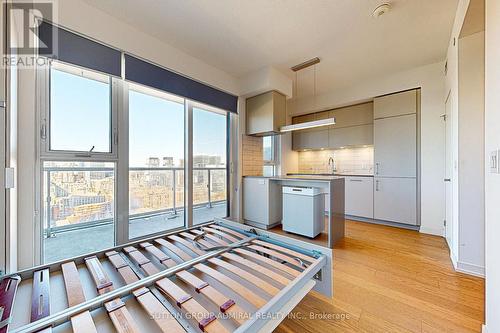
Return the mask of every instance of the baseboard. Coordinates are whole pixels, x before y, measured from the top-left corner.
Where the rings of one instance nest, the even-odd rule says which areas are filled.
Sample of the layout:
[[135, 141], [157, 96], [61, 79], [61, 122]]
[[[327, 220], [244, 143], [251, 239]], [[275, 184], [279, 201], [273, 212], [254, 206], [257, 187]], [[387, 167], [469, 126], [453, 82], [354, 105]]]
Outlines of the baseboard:
[[478, 277], [484, 278], [485, 276], [485, 267], [473, 264], [472, 264], [459, 261], [457, 263], [456, 271]]
[[459, 270], [458, 269], [458, 260], [457, 258], [451, 250], [450, 248], [450, 258], [455, 271]]
[[483, 324], [482, 327], [482, 333], [488, 333], [487, 326]]
[[442, 228], [437, 229], [435, 228], [429, 228], [424, 226], [420, 226], [420, 233], [422, 233], [426, 234], [439, 236], [443, 237], [444, 236], [444, 232], [443, 232]]
[[405, 229], [418, 231], [420, 228], [420, 226], [410, 225], [393, 222], [386, 221], [373, 219], [369, 218], [360, 217], [356, 216], [346, 215], [345, 216], [346, 219], [355, 221], [368, 223], [382, 225], [400, 228]]

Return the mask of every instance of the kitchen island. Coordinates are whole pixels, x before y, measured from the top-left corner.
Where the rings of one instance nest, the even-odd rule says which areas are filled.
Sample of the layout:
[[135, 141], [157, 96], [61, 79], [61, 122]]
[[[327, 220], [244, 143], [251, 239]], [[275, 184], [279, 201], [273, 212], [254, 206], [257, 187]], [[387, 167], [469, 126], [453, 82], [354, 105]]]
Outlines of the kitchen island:
[[274, 177], [248, 176], [244, 177], [243, 182], [243, 218], [245, 223], [254, 226], [265, 229], [270, 229], [281, 223], [282, 213], [282, 186], [314, 187], [320, 189], [323, 194], [328, 195], [330, 202], [329, 206], [326, 211], [326, 225], [325, 230], [327, 234], [327, 246], [332, 249], [335, 243], [345, 235], [345, 182], [344, 178], [335, 176], [300, 176], [278, 176]]

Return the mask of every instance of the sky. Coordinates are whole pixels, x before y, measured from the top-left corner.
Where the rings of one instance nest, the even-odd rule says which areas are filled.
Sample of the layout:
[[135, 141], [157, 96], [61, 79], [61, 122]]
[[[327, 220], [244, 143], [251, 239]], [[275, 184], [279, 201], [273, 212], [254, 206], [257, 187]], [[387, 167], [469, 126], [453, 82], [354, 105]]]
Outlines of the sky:
[[[55, 150], [69, 150], [88, 151], [94, 146], [94, 152], [109, 152], [110, 128], [110, 118], [109, 85], [105, 83], [83, 78], [57, 70], [51, 70], [51, 148]], [[147, 166], [148, 157], [174, 157], [175, 164], [184, 157], [184, 108], [182, 104], [131, 90], [129, 94], [129, 158], [131, 167]], [[193, 113], [193, 155], [219, 155], [225, 161], [226, 151], [226, 116], [194, 108]]]

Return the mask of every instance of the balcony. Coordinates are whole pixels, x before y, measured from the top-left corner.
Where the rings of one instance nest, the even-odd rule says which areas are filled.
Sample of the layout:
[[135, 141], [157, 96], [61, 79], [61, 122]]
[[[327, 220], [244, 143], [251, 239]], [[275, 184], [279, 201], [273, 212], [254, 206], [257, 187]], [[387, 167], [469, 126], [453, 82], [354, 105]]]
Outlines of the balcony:
[[[111, 247], [115, 245], [114, 202], [114, 167], [58, 167], [44, 166], [45, 197], [44, 214], [44, 262], [51, 262]], [[183, 227], [184, 223], [184, 199], [183, 168], [130, 168], [129, 177], [130, 196], [129, 209], [129, 237], [132, 239]], [[217, 217], [227, 217], [226, 184], [226, 168], [193, 168], [193, 223], [197, 224], [210, 221]], [[71, 215], [63, 219], [64, 214]]]

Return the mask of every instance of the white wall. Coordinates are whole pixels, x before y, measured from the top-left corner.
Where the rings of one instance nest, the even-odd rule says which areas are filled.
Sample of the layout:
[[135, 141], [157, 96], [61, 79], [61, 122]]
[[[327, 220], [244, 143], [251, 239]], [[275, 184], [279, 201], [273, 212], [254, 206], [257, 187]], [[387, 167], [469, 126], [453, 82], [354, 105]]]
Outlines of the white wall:
[[[316, 97], [316, 110], [338, 107], [365, 101], [377, 96], [413, 88], [421, 87], [421, 213], [421, 232], [439, 235], [443, 235], [444, 208], [444, 123], [440, 117], [444, 112], [445, 95], [444, 90], [444, 63], [439, 62], [434, 64], [419, 67], [409, 70], [390, 74], [365, 80], [354, 86], [341, 89]], [[289, 103], [293, 114], [308, 113], [312, 111], [313, 99], [309, 98]]]
[[[500, 225], [500, 174], [493, 174], [489, 172], [489, 163], [486, 163], [485, 180], [485, 203], [486, 209], [485, 213], [486, 227], [486, 326], [489, 333], [500, 332]], [[487, 159], [491, 151], [500, 149], [500, 42], [500, 2], [496, 0], [486, 0], [486, 30], [485, 75], [486, 79], [485, 84], [486, 97], [485, 112], [485, 152]]]
[[458, 125], [458, 186], [459, 203], [458, 248], [457, 267], [463, 271], [484, 276], [484, 31], [459, 39], [459, 49], [458, 53], [459, 63], [459, 96]]

